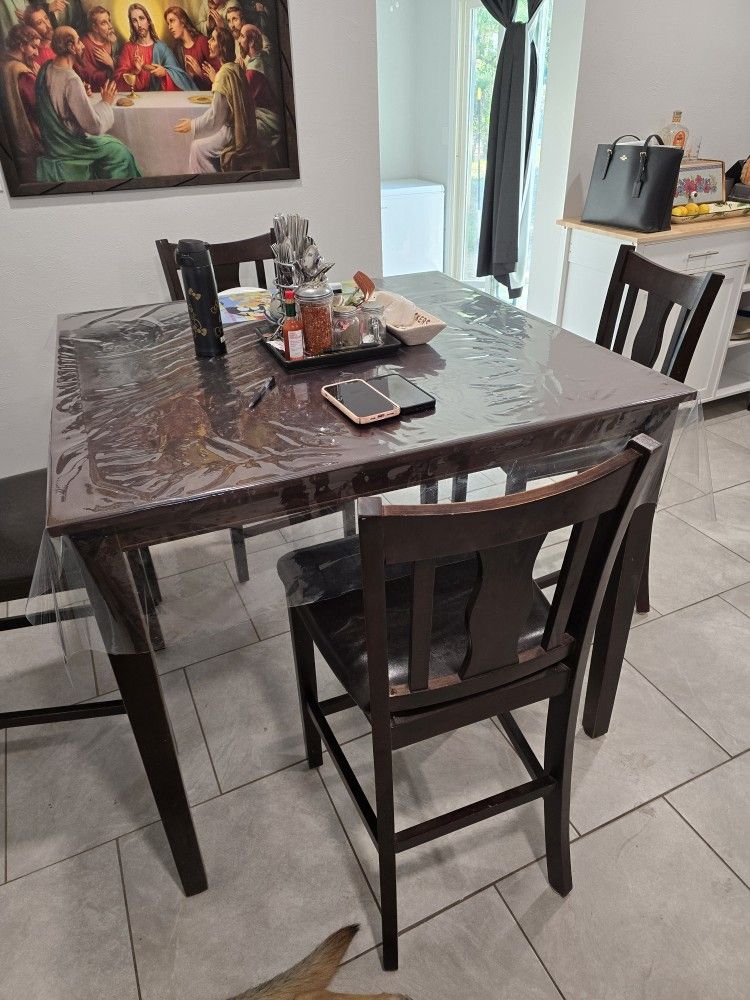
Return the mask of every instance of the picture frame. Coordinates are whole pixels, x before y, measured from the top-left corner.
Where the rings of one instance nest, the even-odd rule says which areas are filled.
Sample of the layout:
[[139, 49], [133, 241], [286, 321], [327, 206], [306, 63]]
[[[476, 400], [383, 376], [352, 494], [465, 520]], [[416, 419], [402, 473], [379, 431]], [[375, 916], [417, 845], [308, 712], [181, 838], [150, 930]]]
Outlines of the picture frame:
[[[264, 0], [264, 6], [271, 11], [274, 18], [273, 44], [277, 75], [278, 113], [281, 124], [281, 149], [274, 153], [274, 163], [258, 162], [236, 170], [219, 168], [209, 172], [176, 172], [163, 173], [149, 172], [147, 164], [140, 177], [76, 180], [31, 180], [21, 175], [9, 125], [4, 88], [0, 85], [0, 162], [9, 194], [12, 198], [71, 194], [195, 187], [220, 184], [256, 183], [268, 181], [291, 180], [300, 178], [288, 0]], [[157, 15], [170, 6], [172, 0], [143, 0], [142, 6], [153, 10], [153, 21], [157, 24]], [[138, 100], [133, 107], [115, 109], [119, 113], [139, 113]], [[82, 0], [83, 9], [94, 7], [98, 0]], [[196, 115], [205, 109], [198, 108], [191, 112]], [[225, 10], [236, 0], [222, 5]], [[147, 93], [141, 107], [150, 99]], [[101, 0], [106, 9], [108, 0]], [[190, 136], [184, 138], [187, 147]], [[212, 0], [212, 5], [221, 1]]]

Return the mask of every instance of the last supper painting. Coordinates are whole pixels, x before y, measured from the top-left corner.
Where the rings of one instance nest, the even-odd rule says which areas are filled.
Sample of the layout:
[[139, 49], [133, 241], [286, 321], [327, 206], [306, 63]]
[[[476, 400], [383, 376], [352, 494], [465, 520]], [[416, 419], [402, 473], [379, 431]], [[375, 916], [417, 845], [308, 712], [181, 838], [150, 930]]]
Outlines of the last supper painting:
[[299, 178], [289, 24], [288, 0], [142, 0], [30, 0], [0, 0], [0, 158], [9, 194], [17, 196], [106, 191]]

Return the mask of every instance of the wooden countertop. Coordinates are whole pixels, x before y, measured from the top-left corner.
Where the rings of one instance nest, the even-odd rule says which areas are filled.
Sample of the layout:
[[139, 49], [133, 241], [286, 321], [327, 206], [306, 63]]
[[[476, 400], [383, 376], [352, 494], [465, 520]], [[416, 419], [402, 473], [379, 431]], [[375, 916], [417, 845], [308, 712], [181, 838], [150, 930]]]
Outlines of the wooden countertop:
[[567, 229], [575, 229], [619, 239], [620, 241], [641, 245], [705, 236], [711, 236], [745, 230], [750, 231], [750, 214], [747, 215], [692, 224], [672, 226], [669, 230], [653, 233], [645, 233], [583, 222], [579, 219], [563, 218], [556, 223]]

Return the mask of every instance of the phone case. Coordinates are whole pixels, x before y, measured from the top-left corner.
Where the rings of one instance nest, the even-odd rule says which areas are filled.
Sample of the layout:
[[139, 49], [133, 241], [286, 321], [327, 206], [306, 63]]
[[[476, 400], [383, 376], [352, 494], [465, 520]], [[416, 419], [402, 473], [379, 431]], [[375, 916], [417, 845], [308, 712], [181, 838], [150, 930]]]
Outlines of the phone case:
[[333, 383], [322, 387], [321, 392], [323, 396], [353, 422], [358, 425], [365, 425], [399, 416], [401, 411], [398, 406], [372, 386], [368, 386], [371, 390], [381, 396], [387, 407], [381, 412], [363, 417], [359, 417], [328, 391], [338, 385], [343, 385], [349, 382], [363, 382], [368, 385], [364, 379], [353, 379], [338, 383]]

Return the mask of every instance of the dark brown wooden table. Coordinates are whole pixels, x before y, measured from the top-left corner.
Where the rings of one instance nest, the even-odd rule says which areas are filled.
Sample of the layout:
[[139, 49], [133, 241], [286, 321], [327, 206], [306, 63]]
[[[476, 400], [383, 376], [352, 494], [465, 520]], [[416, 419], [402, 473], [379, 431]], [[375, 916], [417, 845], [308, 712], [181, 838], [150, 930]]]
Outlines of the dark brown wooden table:
[[[186, 894], [205, 890], [207, 881], [128, 556], [142, 546], [314, 509], [360, 497], [520, 461], [543, 468], [544, 456], [573, 448], [620, 442], [643, 430], [668, 445], [679, 403], [694, 394], [686, 387], [436, 273], [389, 280], [384, 285], [410, 296], [449, 325], [429, 346], [403, 350], [386, 365], [352, 365], [295, 375], [285, 373], [258, 342], [259, 327], [235, 327], [227, 330], [228, 357], [208, 363], [195, 360], [184, 304], [174, 303], [70, 315], [60, 318], [51, 431], [48, 530], [51, 536], [65, 536], [80, 558], [89, 594]], [[584, 721], [591, 736], [607, 731], [656, 499], [652, 496], [634, 518], [609, 586], [594, 646]], [[344, 376], [364, 377], [395, 368], [437, 397], [437, 410], [364, 429], [354, 426], [320, 397], [320, 386]], [[246, 405], [260, 383], [273, 374], [278, 385], [255, 410]]]

